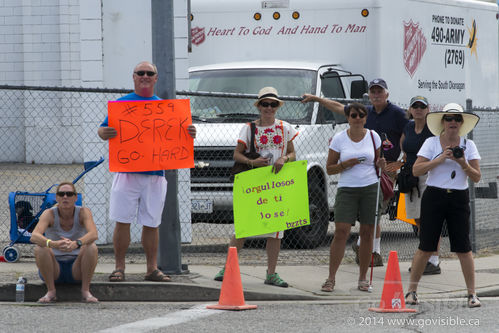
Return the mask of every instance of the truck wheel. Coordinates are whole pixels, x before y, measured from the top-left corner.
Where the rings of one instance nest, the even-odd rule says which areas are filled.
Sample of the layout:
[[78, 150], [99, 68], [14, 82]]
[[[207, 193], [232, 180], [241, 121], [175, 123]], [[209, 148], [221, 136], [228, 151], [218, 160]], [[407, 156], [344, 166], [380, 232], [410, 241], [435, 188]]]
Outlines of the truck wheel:
[[319, 186], [315, 184], [311, 184], [309, 187], [309, 203], [310, 225], [296, 228], [285, 231], [285, 244], [291, 248], [297, 248], [308, 249], [315, 248], [321, 245], [326, 237], [329, 223], [329, 211], [326, 196]]

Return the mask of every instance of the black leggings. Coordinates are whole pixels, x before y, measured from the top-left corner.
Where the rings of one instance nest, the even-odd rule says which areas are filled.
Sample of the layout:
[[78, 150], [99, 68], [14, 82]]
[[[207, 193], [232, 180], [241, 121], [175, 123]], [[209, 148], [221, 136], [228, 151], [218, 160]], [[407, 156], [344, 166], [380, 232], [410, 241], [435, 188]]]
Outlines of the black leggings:
[[470, 224], [469, 220], [470, 212], [468, 190], [447, 190], [436, 187], [428, 186], [423, 195], [421, 205], [420, 240], [419, 249], [423, 251], [432, 252], [437, 251], [438, 243], [444, 220], [447, 224], [452, 252], [465, 253], [471, 251], [471, 245], [469, 237]]

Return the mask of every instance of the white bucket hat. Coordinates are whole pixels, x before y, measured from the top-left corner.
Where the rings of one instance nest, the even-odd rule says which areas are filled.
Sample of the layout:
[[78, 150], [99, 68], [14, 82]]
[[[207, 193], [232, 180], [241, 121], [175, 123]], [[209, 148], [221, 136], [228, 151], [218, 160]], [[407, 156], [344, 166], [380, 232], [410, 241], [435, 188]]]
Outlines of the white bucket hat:
[[478, 115], [470, 112], [464, 112], [463, 107], [456, 103], [450, 103], [445, 105], [442, 111], [431, 112], [427, 114], [426, 119], [427, 125], [430, 131], [436, 136], [441, 135], [444, 129], [442, 121], [443, 116], [448, 115], [453, 115], [457, 114], [463, 116], [463, 122], [459, 131], [459, 136], [464, 136], [474, 129], [480, 119]]
[[257, 101], [254, 104], [254, 106], [258, 106], [259, 102], [264, 99], [269, 99], [274, 100], [279, 102], [279, 107], [281, 107], [284, 103], [284, 101], [283, 101], [278, 98], [278, 94], [277, 90], [273, 87], [265, 87], [259, 90]]

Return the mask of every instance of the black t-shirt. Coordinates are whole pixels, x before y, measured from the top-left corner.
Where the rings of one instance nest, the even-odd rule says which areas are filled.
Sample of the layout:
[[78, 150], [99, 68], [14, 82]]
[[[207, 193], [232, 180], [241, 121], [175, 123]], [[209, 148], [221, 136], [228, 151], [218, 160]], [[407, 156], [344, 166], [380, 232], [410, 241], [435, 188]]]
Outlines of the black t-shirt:
[[412, 119], [404, 128], [404, 132], [405, 138], [402, 144], [402, 150], [406, 153], [407, 159], [407, 164], [414, 164], [417, 158], [417, 154], [426, 139], [430, 137], [434, 136], [428, 128], [426, 124], [420, 134], [416, 134], [415, 129], [415, 123]]

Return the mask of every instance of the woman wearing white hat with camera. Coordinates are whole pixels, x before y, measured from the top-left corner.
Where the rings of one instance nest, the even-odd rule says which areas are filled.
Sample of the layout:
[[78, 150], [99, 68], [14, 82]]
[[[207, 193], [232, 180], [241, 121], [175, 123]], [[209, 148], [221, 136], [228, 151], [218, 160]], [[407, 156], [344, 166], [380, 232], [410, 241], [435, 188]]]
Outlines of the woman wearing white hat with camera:
[[442, 111], [428, 113], [427, 118], [427, 126], [435, 136], [427, 139], [419, 151], [417, 159], [413, 167], [413, 175], [420, 176], [428, 173], [427, 187], [423, 195], [421, 207], [420, 243], [413, 260], [408, 292], [405, 297], [407, 304], [418, 304], [417, 287], [429, 257], [436, 251], [444, 220], [446, 220], [450, 239], [451, 251], [456, 253], [459, 258], [468, 293], [468, 307], [479, 307], [481, 304], [475, 293], [475, 278], [474, 263], [469, 236], [470, 223], [469, 218], [470, 212], [468, 186], [468, 178], [476, 183], [480, 180], [481, 174], [479, 162], [480, 156], [474, 142], [463, 137], [478, 124], [479, 117], [473, 113], [465, 112], [459, 104], [449, 102]]

